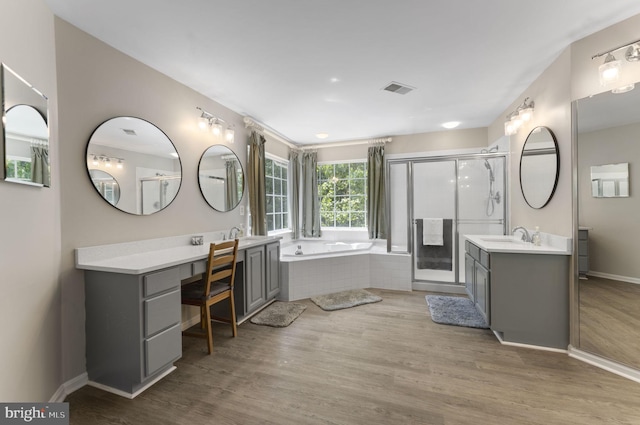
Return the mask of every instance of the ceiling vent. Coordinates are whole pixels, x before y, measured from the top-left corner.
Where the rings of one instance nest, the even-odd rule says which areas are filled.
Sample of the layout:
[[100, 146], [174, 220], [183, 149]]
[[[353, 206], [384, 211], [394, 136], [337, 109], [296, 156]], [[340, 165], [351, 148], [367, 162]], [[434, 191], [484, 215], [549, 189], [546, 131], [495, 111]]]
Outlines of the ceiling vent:
[[127, 135], [131, 136], [135, 136], [137, 135], [135, 131], [136, 130], [128, 129], [122, 129], [123, 132]]
[[393, 81], [383, 88], [383, 90], [403, 95], [406, 94], [415, 89], [415, 88], [407, 85]]

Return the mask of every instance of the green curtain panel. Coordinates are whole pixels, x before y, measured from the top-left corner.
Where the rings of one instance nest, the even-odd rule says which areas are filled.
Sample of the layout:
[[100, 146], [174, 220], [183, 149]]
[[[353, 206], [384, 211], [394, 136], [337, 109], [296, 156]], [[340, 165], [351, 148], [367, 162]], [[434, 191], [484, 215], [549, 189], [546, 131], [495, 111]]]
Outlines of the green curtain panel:
[[367, 195], [368, 217], [368, 233], [370, 239], [382, 239], [386, 238], [385, 190], [384, 144], [381, 146], [370, 146], [368, 150], [368, 158], [367, 162], [368, 176], [368, 191]]
[[225, 202], [225, 210], [229, 211], [236, 207], [238, 203], [239, 199], [238, 192], [238, 168], [236, 160], [226, 160], [225, 163], [226, 179]]
[[247, 172], [248, 176], [248, 182], [249, 198], [251, 217], [251, 233], [254, 235], [267, 235], [266, 216], [266, 195], [265, 172], [265, 152], [264, 145], [266, 142], [265, 137], [254, 131], [250, 133], [249, 147], [248, 168]]
[[31, 158], [32, 162], [31, 169], [31, 178], [32, 182], [41, 184], [48, 187], [50, 186], [50, 176], [49, 155], [47, 147], [39, 146], [31, 146]]
[[289, 154], [289, 184], [290, 192], [289, 196], [290, 204], [290, 223], [292, 230], [292, 239], [299, 239], [301, 236], [300, 213], [300, 198], [301, 176], [301, 151], [290, 149]]
[[317, 165], [317, 152], [312, 151], [302, 153], [302, 179], [303, 183], [302, 200], [302, 235], [305, 237], [321, 237], [320, 220], [320, 206], [318, 194]]

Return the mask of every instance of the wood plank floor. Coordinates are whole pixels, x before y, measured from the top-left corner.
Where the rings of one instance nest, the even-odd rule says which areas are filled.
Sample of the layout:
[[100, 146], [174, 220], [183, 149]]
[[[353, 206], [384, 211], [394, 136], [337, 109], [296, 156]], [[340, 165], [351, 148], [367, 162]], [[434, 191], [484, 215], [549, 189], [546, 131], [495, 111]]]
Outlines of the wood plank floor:
[[206, 356], [206, 342], [200, 339], [183, 337], [183, 358], [176, 364], [178, 369], [132, 401], [91, 387], [84, 387], [69, 396], [71, 424], [217, 424], [385, 424], [452, 424], [495, 425], [640, 424], [640, 385], [561, 354], [500, 345], [490, 331], [442, 325], [431, 322], [423, 292], [412, 293], [370, 290], [383, 297], [383, 302], [327, 313], [305, 299], [308, 309], [288, 328], [272, 328], [246, 323], [240, 326], [237, 339], [231, 338], [228, 325], [215, 325], [214, 355]]
[[579, 280], [580, 314], [580, 349], [626, 364], [634, 368], [640, 369], [640, 285], [636, 284], [589, 276], [589, 280]]

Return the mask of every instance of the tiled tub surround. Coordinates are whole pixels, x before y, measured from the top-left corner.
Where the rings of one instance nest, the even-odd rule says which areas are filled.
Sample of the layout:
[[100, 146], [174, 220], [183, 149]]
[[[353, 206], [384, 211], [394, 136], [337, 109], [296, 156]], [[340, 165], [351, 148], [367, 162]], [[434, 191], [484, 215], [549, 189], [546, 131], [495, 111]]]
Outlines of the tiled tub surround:
[[[292, 301], [351, 289], [374, 288], [411, 291], [411, 258], [409, 254], [387, 254], [385, 241], [377, 241], [372, 243], [370, 248], [337, 252], [318, 253], [307, 256], [281, 256], [281, 290], [279, 298], [285, 301]], [[284, 243], [282, 248], [283, 252], [295, 251], [299, 241]], [[317, 244], [325, 244], [327, 240], [318, 240], [311, 242]], [[310, 241], [302, 240], [306, 245]]]

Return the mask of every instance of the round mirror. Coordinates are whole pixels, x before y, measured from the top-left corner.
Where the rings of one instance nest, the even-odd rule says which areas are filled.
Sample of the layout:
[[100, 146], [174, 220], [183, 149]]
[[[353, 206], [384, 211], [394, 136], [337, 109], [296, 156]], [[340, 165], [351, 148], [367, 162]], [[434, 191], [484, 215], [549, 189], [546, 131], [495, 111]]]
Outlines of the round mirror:
[[116, 206], [120, 198], [120, 187], [116, 179], [110, 174], [104, 171], [96, 169], [90, 169], [89, 172], [91, 179], [95, 187], [105, 200], [111, 204]]
[[522, 152], [520, 162], [520, 182], [522, 193], [528, 205], [533, 208], [539, 209], [547, 205], [554, 193], [557, 185], [560, 163], [558, 145], [555, 137], [552, 131], [546, 127], [536, 127], [531, 131], [526, 140]]
[[242, 167], [238, 158], [233, 151], [223, 145], [213, 145], [206, 150], [201, 157], [198, 169], [198, 179], [201, 192], [207, 203], [213, 208], [221, 212], [225, 212], [233, 210], [240, 202], [242, 198], [244, 189], [244, 176]]
[[[87, 170], [95, 188], [102, 198], [121, 211], [137, 215], [149, 215], [164, 209], [175, 199], [181, 184], [181, 165], [177, 151], [168, 136], [154, 125], [142, 119], [130, 117], [116, 117], [106, 121], [96, 128], [91, 136], [86, 150]], [[94, 175], [105, 177], [97, 171], [102, 171], [118, 185], [118, 195], [116, 200], [114, 192], [104, 192], [95, 184]]]

